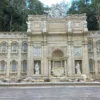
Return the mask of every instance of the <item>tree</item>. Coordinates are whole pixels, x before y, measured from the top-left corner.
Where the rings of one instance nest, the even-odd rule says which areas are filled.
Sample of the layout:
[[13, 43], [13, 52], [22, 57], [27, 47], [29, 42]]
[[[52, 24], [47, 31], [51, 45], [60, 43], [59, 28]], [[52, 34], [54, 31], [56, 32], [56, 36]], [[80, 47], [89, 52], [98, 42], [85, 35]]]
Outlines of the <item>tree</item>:
[[27, 30], [27, 26], [26, 23], [28, 14], [35, 14], [33, 15], [40, 14], [44, 14], [44, 9], [45, 9], [42, 3], [38, 0], [0, 0], [0, 31], [25, 31]]
[[98, 27], [100, 31], [100, 0], [92, 0], [92, 5], [94, 9], [96, 17], [98, 23]]
[[35, 14], [33, 15], [39, 14], [40, 15], [44, 13], [44, 9], [43, 5], [40, 1], [36, 0], [27, 0], [28, 4], [28, 13], [31, 14]]
[[[97, 30], [98, 29], [98, 25], [96, 17], [96, 13], [94, 12], [96, 12], [93, 5], [92, 4], [93, 1], [89, 0], [82, 0], [78, 1], [75, 1], [72, 3], [72, 7], [69, 9], [68, 14], [79, 14], [86, 13], [87, 15], [88, 29], [91, 30]], [[95, 6], [96, 6], [96, 5], [95, 4]]]

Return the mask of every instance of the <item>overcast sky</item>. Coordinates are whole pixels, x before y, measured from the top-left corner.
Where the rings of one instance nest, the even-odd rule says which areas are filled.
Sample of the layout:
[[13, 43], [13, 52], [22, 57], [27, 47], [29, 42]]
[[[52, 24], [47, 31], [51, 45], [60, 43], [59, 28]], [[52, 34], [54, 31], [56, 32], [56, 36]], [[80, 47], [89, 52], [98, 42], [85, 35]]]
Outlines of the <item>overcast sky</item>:
[[71, 4], [72, 0], [39, 0], [46, 5], [51, 6], [53, 4], [60, 3], [58, 2], [65, 1], [67, 3]]

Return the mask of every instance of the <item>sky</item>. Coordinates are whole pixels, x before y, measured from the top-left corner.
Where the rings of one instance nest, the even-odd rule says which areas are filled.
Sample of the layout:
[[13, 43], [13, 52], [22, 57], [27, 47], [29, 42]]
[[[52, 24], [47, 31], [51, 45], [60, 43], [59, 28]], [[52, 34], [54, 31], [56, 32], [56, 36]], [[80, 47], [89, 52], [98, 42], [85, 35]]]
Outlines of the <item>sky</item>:
[[63, 2], [67, 3], [71, 4], [72, 0], [39, 0], [46, 5], [51, 6], [53, 4], [60, 3], [58, 2], [65, 1]]

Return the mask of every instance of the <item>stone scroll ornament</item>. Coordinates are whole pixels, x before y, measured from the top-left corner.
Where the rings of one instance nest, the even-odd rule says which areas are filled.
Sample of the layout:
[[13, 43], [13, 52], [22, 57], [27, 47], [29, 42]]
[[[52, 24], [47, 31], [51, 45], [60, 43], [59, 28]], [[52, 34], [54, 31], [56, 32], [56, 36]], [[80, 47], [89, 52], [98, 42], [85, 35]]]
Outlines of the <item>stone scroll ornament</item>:
[[62, 4], [53, 4], [50, 10], [45, 10], [44, 12], [48, 14], [48, 18], [64, 18], [65, 17], [67, 12], [66, 7]]

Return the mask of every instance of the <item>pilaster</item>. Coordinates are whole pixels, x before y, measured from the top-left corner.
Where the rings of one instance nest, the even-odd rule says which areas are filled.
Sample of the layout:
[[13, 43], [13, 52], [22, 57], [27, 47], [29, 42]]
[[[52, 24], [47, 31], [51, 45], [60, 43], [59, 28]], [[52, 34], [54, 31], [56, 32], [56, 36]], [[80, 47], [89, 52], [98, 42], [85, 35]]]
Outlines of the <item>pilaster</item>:
[[19, 43], [19, 51], [18, 55], [19, 53], [18, 58], [18, 76], [16, 77], [20, 78], [21, 76], [21, 66], [22, 68], [21, 63], [21, 40]]
[[33, 45], [32, 41], [28, 41], [28, 57], [27, 62], [28, 60], [27, 72], [27, 76], [32, 76], [33, 70], [33, 64], [32, 66], [33, 62], [32, 64], [33, 61], [31, 52], [33, 48], [33, 47], [32, 43]]
[[65, 77], [67, 77], [68, 70], [67, 67], [67, 62], [65, 58], [64, 62], [65, 72]]
[[73, 74], [73, 70], [71, 69], [73, 69], [73, 65], [72, 52], [72, 47], [71, 49], [72, 45], [72, 41], [69, 41], [68, 44], [67, 55], [68, 53], [68, 76], [71, 76]]
[[43, 58], [44, 66], [43, 64], [44, 69], [44, 73], [45, 77], [49, 77], [48, 76], [49, 70], [48, 72], [49, 68], [48, 70], [49, 66], [48, 68], [48, 61], [47, 56], [48, 56], [47, 52], [48, 50], [47, 45], [46, 34], [44, 37], [43, 45], [43, 49], [42, 47], [43, 51]]
[[96, 44], [96, 40], [97, 39], [93, 38], [93, 44], [94, 56], [94, 69], [96, 76], [98, 74], [98, 70], [97, 61], [97, 55]]
[[11, 60], [10, 62], [11, 56], [11, 41], [9, 39], [8, 44], [8, 52], [7, 59], [7, 63], [6, 76], [8, 78], [10, 78], [10, 73], [11, 65], [10, 64]]
[[82, 67], [83, 71], [83, 74], [87, 74], [88, 76], [89, 72], [89, 63], [88, 59], [89, 61], [88, 56], [88, 50], [87, 41], [85, 41], [87, 40], [83, 41], [83, 60], [82, 64], [83, 68]]

